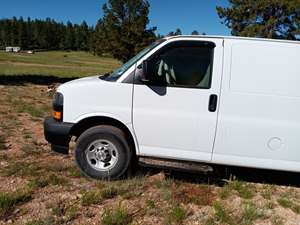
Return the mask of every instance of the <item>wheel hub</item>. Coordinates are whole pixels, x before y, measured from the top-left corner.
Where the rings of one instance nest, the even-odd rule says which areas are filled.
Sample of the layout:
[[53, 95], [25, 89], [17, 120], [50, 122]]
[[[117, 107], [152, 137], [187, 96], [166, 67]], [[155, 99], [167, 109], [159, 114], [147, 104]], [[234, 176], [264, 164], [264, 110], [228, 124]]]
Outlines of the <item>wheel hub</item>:
[[86, 158], [90, 166], [97, 170], [103, 171], [107, 171], [113, 168], [117, 162], [118, 160], [118, 153], [117, 149], [113, 143], [107, 140], [101, 139], [102, 140], [97, 140], [91, 143], [85, 152], [86, 156]]
[[95, 153], [98, 160], [105, 162], [110, 160], [111, 156], [109, 149], [108, 149], [105, 147], [99, 147], [101, 148], [97, 148], [96, 153]]

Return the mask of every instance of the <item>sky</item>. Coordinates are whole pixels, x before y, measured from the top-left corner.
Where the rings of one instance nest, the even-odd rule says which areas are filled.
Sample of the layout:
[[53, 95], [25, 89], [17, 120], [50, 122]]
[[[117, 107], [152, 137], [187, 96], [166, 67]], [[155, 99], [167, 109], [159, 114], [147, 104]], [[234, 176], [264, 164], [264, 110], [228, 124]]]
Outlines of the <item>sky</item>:
[[[221, 21], [216, 12], [216, 6], [227, 6], [227, 0], [149, 0], [150, 6], [149, 20], [150, 19], [149, 27], [157, 26], [157, 33], [164, 35], [178, 28], [182, 30], [183, 34], [190, 34], [194, 29], [201, 33], [204, 32], [209, 35], [230, 35], [230, 31], [225, 25], [221, 24]], [[42, 19], [49, 17], [56, 20], [56, 21], [63, 22], [71, 21], [73, 23], [80, 23], [84, 20], [90, 25], [95, 25], [98, 19], [103, 17], [102, 6], [107, 0], [0, 0], [0, 18], [10, 18], [14, 16], [18, 17], [22, 16], [24, 18], [30, 17], [33, 19], [37, 18]]]

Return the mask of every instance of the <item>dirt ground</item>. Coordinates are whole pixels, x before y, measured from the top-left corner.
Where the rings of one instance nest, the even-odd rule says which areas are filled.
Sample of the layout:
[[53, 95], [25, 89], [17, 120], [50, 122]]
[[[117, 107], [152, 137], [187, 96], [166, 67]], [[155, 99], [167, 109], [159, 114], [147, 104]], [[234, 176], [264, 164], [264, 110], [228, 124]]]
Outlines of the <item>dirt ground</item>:
[[275, 172], [266, 172], [262, 177], [268, 178], [273, 176], [274, 180], [265, 182], [265, 178], [255, 179], [257, 171], [249, 171], [236, 176], [214, 176], [210, 180], [210, 175], [174, 173], [140, 169], [134, 177], [124, 180], [111, 182], [90, 180], [81, 175], [74, 162], [73, 155], [74, 142], [72, 143], [71, 154], [64, 156], [52, 153], [43, 135], [43, 118], [51, 113], [51, 93], [46, 85], [20, 84], [22, 85], [0, 85], [0, 224], [48, 225], [53, 224], [95, 224], [114, 225], [137, 224], [201, 224], [205, 225], [222, 224], [248, 225], [252, 224], [269, 225], [300, 224], [300, 190], [297, 183], [300, 179], [298, 175], [280, 174], [280, 179]]

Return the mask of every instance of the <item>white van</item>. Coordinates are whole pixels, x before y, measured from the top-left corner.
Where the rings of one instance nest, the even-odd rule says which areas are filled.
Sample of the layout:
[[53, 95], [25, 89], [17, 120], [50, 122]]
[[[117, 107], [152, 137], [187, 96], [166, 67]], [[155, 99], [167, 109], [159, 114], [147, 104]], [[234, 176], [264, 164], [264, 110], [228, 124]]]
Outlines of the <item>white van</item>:
[[79, 79], [64, 84], [59, 87], [53, 101], [54, 117], [46, 119], [44, 125], [46, 139], [51, 143], [54, 151], [68, 154], [69, 142], [73, 135], [77, 138], [75, 154], [76, 161], [83, 173], [93, 178], [107, 178], [116, 179], [124, 175], [133, 161], [141, 159], [153, 159], [178, 162], [199, 162], [211, 165], [218, 164], [300, 172], [300, 42], [230, 37], [188, 36], [176, 36], [162, 39], [149, 46], [120, 68], [110, 74]]

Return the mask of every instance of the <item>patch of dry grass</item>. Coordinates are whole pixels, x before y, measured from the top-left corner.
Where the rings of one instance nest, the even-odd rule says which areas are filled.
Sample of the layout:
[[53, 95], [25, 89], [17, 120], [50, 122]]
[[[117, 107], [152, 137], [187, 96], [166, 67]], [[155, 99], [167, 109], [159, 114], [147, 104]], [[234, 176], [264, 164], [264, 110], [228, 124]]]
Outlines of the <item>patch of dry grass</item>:
[[15, 191], [17, 192], [0, 192], [0, 218], [12, 213], [13, 209], [19, 204], [30, 201], [32, 197], [32, 190], [27, 188], [23, 189], [22, 189]]
[[287, 197], [281, 196], [283, 197], [278, 198], [277, 201], [279, 205], [285, 208], [289, 208], [290, 209], [297, 214], [300, 214], [300, 205], [296, 203]]
[[131, 223], [132, 222], [132, 218], [127, 209], [121, 206], [118, 206], [114, 208], [109, 208], [105, 209], [104, 213], [102, 216], [102, 221], [101, 221], [103, 225], [126, 225]]

